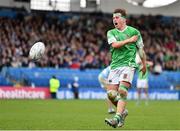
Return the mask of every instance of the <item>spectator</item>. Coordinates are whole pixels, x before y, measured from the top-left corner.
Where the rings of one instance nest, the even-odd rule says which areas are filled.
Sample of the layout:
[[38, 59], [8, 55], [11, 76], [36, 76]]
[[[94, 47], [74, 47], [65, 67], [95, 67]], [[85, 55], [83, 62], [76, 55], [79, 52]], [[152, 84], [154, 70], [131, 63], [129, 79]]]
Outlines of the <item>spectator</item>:
[[[108, 51], [107, 51], [109, 47], [106, 40], [106, 32], [112, 24], [109, 20], [110, 15], [106, 14], [102, 14], [100, 15], [95, 13], [93, 14], [75, 14], [77, 13], [68, 14], [67, 18], [63, 20], [63, 16], [67, 16], [67, 14], [64, 14], [59, 18], [54, 15], [54, 16], [44, 14], [42, 15], [38, 13], [34, 14], [33, 13], [23, 17], [14, 19], [2, 17], [0, 17], [0, 37], [0, 58], [1, 56], [0, 69], [4, 66], [26, 67], [31, 66], [47, 67], [64, 68], [79, 68], [83, 69], [88, 68], [102, 68], [109, 65], [110, 61], [110, 57], [105, 57], [108, 56]], [[156, 64], [158, 62], [161, 66], [163, 70], [179, 70], [180, 68], [178, 61], [180, 58], [180, 44], [178, 44], [180, 36], [179, 35], [180, 27], [178, 22], [180, 18], [170, 17], [167, 18], [169, 22], [165, 21], [163, 16], [147, 16], [142, 15], [138, 16], [130, 16], [128, 21], [130, 25], [132, 25], [141, 31], [144, 39], [145, 48], [147, 56]], [[46, 48], [47, 52], [42, 60], [36, 63], [32, 64], [28, 57], [29, 48], [37, 41], [42, 41], [46, 44]], [[170, 21], [173, 24], [169, 24]], [[106, 20], [106, 24], [104, 23]]]
[[76, 75], [74, 78], [74, 81], [69, 85], [68, 85], [72, 92], [73, 92], [74, 98], [75, 99], [79, 99], [79, 88], [78, 90], [79, 86], [79, 82], [78, 84], [79, 79]]
[[57, 92], [60, 86], [60, 82], [55, 76], [51, 76], [53, 77], [49, 80], [50, 89], [51, 97], [52, 99], [56, 99], [57, 95]]

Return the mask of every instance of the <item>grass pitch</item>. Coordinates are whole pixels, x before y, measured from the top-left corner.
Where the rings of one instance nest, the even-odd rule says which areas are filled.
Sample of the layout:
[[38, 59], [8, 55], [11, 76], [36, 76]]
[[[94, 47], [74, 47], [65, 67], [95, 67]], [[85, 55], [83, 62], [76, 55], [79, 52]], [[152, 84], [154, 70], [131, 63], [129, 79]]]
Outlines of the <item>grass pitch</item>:
[[[0, 130], [7, 130], [11, 129], [18, 130], [75, 130], [114, 130], [114, 128], [108, 127], [104, 122], [105, 117], [111, 117], [112, 115], [107, 114], [107, 108], [105, 100], [0, 100]], [[128, 101], [128, 105], [129, 115], [126, 120], [124, 127], [121, 128], [121, 130], [156, 130], [154, 129], [165, 130], [180, 130], [180, 101], [150, 101], [148, 107], [143, 102], [137, 107], [135, 101]], [[118, 127], [117, 130], [120, 130]]]

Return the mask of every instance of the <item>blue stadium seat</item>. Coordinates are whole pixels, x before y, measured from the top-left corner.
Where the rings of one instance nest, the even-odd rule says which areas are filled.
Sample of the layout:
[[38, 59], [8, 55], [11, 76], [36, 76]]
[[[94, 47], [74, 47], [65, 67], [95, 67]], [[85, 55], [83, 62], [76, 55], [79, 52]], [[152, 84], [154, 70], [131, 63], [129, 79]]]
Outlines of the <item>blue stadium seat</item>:
[[0, 74], [0, 86], [12, 86], [12, 83], [3, 76]]

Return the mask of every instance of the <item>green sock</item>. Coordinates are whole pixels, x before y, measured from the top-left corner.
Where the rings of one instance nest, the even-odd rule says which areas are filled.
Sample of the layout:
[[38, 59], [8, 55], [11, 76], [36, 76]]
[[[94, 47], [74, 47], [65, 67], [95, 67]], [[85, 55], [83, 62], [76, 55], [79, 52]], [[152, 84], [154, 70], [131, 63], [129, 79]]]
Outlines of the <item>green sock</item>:
[[113, 118], [114, 119], [119, 123], [119, 122], [122, 118], [121, 114], [117, 113]]

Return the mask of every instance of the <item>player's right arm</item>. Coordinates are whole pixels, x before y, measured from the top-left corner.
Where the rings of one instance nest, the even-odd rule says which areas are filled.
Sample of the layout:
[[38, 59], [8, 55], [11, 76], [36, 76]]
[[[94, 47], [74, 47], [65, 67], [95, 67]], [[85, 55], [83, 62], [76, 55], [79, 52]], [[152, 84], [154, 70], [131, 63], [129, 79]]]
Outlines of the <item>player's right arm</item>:
[[112, 47], [117, 48], [119, 48], [125, 45], [126, 44], [130, 43], [135, 42], [137, 41], [138, 37], [139, 36], [136, 35], [132, 36], [132, 37], [122, 41], [113, 42], [112, 45]]
[[126, 44], [134, 42], [136, 42], [138, 38], [138, 35], [135, 35], [125, 40], [119, 41], [117, 41], [115, 37], [111, 32], [112, 31], [108, 31], [107, 33], [108, 43], [112, 45], [113, 48], [119, 48], [125, 45]]

